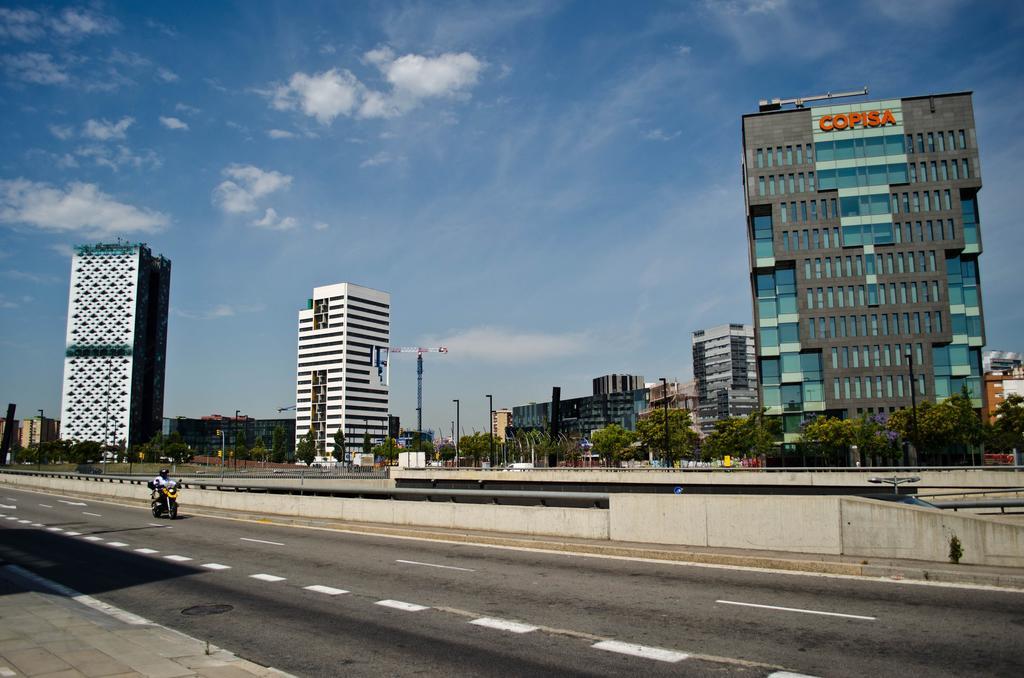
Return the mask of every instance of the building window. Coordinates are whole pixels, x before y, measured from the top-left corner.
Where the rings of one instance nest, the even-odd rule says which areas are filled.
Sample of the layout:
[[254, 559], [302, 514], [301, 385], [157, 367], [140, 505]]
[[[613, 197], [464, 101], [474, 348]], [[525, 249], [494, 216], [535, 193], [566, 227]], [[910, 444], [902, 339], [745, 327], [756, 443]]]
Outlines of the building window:
[[967, 148], [966, 143], [965, 131], [961, 129], [959, 132], [959, 148], [963, 149]]
[[786, 165], [793, 165], [793, 146], [786, 146]]
[[803, 165], [803, 146], [798, 144], [795, 149], [796, 151], [796, 161], [798, 165]]
[[756, 151], [756, 166], [759, 168], [763, 168], [764, 164], [763, 149], [759, 148]]
[[758, 179], [758, 196], [765, 196], [765, 177], [761, 175]]

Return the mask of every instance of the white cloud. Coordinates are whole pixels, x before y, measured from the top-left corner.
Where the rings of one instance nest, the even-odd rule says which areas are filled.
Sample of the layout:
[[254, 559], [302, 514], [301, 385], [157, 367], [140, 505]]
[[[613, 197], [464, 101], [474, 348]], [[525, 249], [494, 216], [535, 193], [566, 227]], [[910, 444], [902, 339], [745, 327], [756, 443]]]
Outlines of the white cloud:
[[575, 355], [590, 350], [590, 338], [584, 333], [571, 333], [557, 334], [538, 332], [523, 332], [488, 326], [483, 326], [458, 331], [442, 339], [437, 340], [430, 338], [425, 345], [439, 345], [446, 346], [461, 359], [506, 363], [525, 363]]
[[362, 86], [352, 73], [347, 70], [332, 69], [312, 76], [299, 72], [293, 74], [288, 84], [277, 87], [273, 93], [273, 107], [279, 110], [300, 109], [307, 115], [315, 118], [322, 124], [329, 124], [339, 115], [350, 115], [357, 104]]
[[484, 68], [484, 64], [471, 54], [464, 52], [443, 54], [436, 58], [432, 58], [411, 54], [403, 56], [389, 63], [379, 64], [387, 79], [394, 86], [397, 96], [410, 96], [417, 99], [423, 98], [448, 96], [476, 84], [480, 72]]
[[392, 50], [387, 46], [365, 52], [363, 61], [379, 69], [390, 87], [389, 91], [371, 90], [347, 70], [335, 68], [311, 75], [301, 72], [294, 73], [286, 84], [257, 92], [271, 98], [271, 105], [278, 110], [298, 110], [328, 126], [338, 117], [356, 115], [363, 118], [386, 118], [399, 116], [415, 108], [425, 99], [460, 96], [476, 84], [485, 64], [470, 53], [446, 53], [436, 57], [409, 54], [396, 58]]
[[237, 305], [219, 304], [205, 311], [192, 311], [179, 309], [175, 308], [172, 312], [176, 315], [185, 318], [203, 320], [211, 320], [236, 316], [240, 314], [261, 312], [266, 308], [264, 304], [244, 305]]
[[54, 136], [61, 140], [67, 140], [73, 136], [73, 130], [70, 126], [50, 125], [49, 130]]
[[289, 188], [293, 177], [273, 171], [264, 171], [254, 166], [233, 164], [223, 170], [222, 174], [228, 178], [215, 188], [213, 194], [213, 203], [225, 212], [232, 213], [243, 213], [256, 211], [258, 199], [276, 191]]
[[289, 230], [294, 229], [297, 225], [296, 219], [292, 217], [279, 218], [277, 212], [272, 208], [267, 208], [262, 218], [251, 222], [252, 225], [271, 230]]
[[179, 80], [179, 76], [172, 71], [164, 67], [158, 67], [156, 74], [157, 78], [167, 83], [175, 82]]
[[78, 8], [67, 8], [58, 17], [49, 19], [50, 27], [59, 35], [66, 38], [76, 38], [91, 35], [100, 35], [109, 34], [119, 31], [120, 25], [116, 19], [92, 12], [86, 9]]
[[13, 269], [4, 271], [0, 274], [7, 278], [39, 284], [52, 284], [60, 281], [55, 276], [43, 276], [33, 273]]
[[4, 66], [11, 78], [35, 84], [62, 84], [68, 82], [69, 77], [62, 66], [54, 63], [51, 54], [33, 52], [28, 52], [23, 54], [3, 56]]
[[59, 168], [63, 169], [76, 168], [80, 166], [76, 159], [72, 154], [66, 153], [56, 158], [56, 163]]
[[45, 32], [42, 25], [42, 16], [37, 12], [26, 9], [12, 9], [0, 8], [0, 39], [12, 39], [24, 42], [29, 42], [42, 38]]
[[190, 115], [194, 115], [199, 113], [200, 109], [195, 107], [184, 104], [180, 102], [176, 104], [175, 109], [177, 112], [184, 113]]
[[116, 123], [112, 123], [106, 120], [99, 120], [89, 119], [86, 123], [83, 130], [83, 136], [100, 141], [107, 141], [113, 139], [125, 139], [127, 129], [134, 123], [134, 118], [126, 116]]
[[107, 237], [130, 233], [154, 233], [163, 230], [170, 221], [168, 215], [145, 208], [140, 208], [120, 202], [99, 190], [95, 184], [72, 182], [63, 189], [44, 183], [19, 178], [15, 180], [0, 180], [0, 223], [25, 224], [46, 231], [77, 233], [92, 237]]
[[395, 163], [404, 164], [407, 160], [404, 155], [396, 155], [387, 151], [381, 151], [366, 159], [360, 163], [360, 167], [375, 167]]
[[[118, 145], [114, 147], [97, 144], [76, 148], [74, 154], [79, 158], [92, 159], [96, 165], [107, 167], [116, 172], [122, 167], [128, 166], [137, 169], [156, 169], [162, 165], [162, 158], [152, 150], [146, 149], [137, 153], [125, 145]], [[67, 166], [77, 166], [77, 164], [67, 164]], [[59, 162], [64, 163], [67, 156]]]
[[692, 53], [692, 47], [688, 45], [678, 45], [675, 49], [676, 54], [680, 56], [686, 56]]
[[313, 229], [319, 231], [329, 230], [329, 226], [326, 222], [318, 221], [313, 224]]
[[670, 141], [680, 136], [681, 132], [678, 130], [671, 133], [667, 133], [660, 128], [656, 128], [646, 132], [643, 136], [645, 139], [655, 141]]
[[160, 116], [159, 121], [167, 128], [173, 130], [189, 130], [188, 124], [177, 118], [171, 117]]
[[286, 139], [295, 138], [297, 135], [289, 131], [278, 129], [270, 129], [267, 133], [268, 137], [272, 139]]
[[62, 257], [69, 259], [75, 254], [74, 248], [72, 245], [65, 243], [58, 243], [50, 245], [51, 250]]

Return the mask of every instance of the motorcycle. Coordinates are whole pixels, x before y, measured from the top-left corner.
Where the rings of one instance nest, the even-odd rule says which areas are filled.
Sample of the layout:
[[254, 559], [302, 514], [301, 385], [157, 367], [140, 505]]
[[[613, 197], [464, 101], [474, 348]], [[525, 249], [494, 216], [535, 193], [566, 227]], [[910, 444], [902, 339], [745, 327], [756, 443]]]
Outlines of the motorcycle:
[[176, 483], [155, 488], [154, 495], [151, 504], [152, 513], [154, 518], [160, 518], [166, 515], [172, 520], [177, 517], [178, 509], [178, 497], [180, 489]]

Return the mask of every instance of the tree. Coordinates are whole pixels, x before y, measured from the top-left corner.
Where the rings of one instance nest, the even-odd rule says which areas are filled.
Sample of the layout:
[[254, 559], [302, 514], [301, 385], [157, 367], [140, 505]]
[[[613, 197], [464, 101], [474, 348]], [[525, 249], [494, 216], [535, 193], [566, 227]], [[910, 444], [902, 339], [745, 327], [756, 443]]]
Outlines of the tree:
[[81, 441], [71, 445], [71, 458], [78, 464], [85, 464], [102, 459], [102, 447], [101, 443], [94, 441]]
[[712, 432], [706, 437], [701, 446], [702, 455], [703, 459], [721, 459], [727, 456], [743, 456], [749, 448], [749, 441], [747, 421], [745, 417], [733, 417], [716, 421]]
[[375, 458], [380, 457], [389, 462], [393, 462], [400, 451], [395, 440], [389, 437], [381, 444], [373, 448], [371, 451]]
[[372, 454], [372, 444], [369, 432], [365, 431], [362, 446], [362, 450], [364, 454]]
[[633, 457], [635, 452], [632, 446], [637, 439], [637, 434], [624, 428], [618, 424], [614, 423], [594, 432], [590, 438], [593, 445], [593, 452], [612, 462], [618, 462], [624, 459], [629, 459]]
[[244, 425], [236, 431], [234, 451], [234, 457], [237, 459], [248, 459], [249, 455], [246, 429], [245, 429]]
[[343, 462], [345, 455], [345, 448], [346, 440], [343, 428], [340, 425], [333, 437], [333, 457], [339, 462]]
[[254, 445], [250, 452], [251, 458], [261, 461], [266, 461], [267, 455], [267, 450], [261, 437], [257, 437]]
[[149, 441], [140, 446], [138, 450], [142, 456], [141, 459], [148, 463], [158, 463], [164, 452], [164, 437], [162, 432], [157, 431]]
[[312, 428], [310, 428], [306, 435], [300, 440], [296, 447], [296, 457], [308, 465], [312, 464], [317, 454], [317, 449], [316, 440]]
[[462, 436], [459, 441], [460, 460], [471, 460], [473, 466], [478, 466], [482, 458], [488, 457], [490, 450], [490, 443], [491, 433], [474, 432], [471, 436]]
[[854, 441], [855, 436], [852, 420], [845, 420], [828, 416], [820, 416], [804, 423], [801, 438], [803, 442], [810, 443], [817, 452], [831, 462], [844, 459]]
[[286, 461], [285, 440], [286, 432], [283, 426], [277, 425], [272, 432], [272, 443], [271, 460], [275, 463], [282, 463]]
[[1016, 394], [1011, 394], [995, 408], [995, 421], [986, 428], [986, 439], [988, 446], [994, 450], [1008, 452], [1015, 449], [1019, 450], [1024, 449], [1024, 397]]
[[[669, 409], [668, 414], [668, 429], [669, 447], [667, 455], [671, 463], [678, 459], [692, 455], [699, 436], [692, 428], [692, 421], [690, 413], [686, 410], [678, 409]], [[638, 421], [637, 428], [638, 437], [645, 450], [659, 453], [665, 456], [665, 411], [659, 407], [652, 410], [648, 416]]]

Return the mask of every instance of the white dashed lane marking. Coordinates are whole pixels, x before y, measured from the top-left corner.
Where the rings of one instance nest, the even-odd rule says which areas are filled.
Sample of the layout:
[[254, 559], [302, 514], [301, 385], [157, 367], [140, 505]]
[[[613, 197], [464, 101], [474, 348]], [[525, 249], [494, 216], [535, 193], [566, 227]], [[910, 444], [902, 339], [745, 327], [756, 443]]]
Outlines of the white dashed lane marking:
[[82, 513], [85, 515], [87, 515], [97, 517], [102, 517], [102, 515], [100, 514], [88, 512], [83, 511]]
[[23, 520], [25, 519], [17, 521], [21, 524], [28, 524], [32, 521], [28, 520]]
[[139, 548], [133, 550], [138, 553], [147, 554], [152, 554], [159, 553], [159, 551], [154, 549], [146, 548]]
[[75, 502], [64, 500], [57, 500], [61, 503], [74, 506], [87, 506], [87, 504], [83, 502]]
[[58, 527], [47, 527], [48, 532], [49, 531], [58, 532], [63, 532], [63, 529]]
[[87, 536], [83, 539], [96, 542], [99, 541], [103, 541], [103, 538], [102, 538], [95, 536]]
[[416, 612], [429, 609], [427, 606], [420, 605], [394, 600], [387, 599], [385, 600], [378, 601], [374, 604], [382, 606], [409, 612]]
[[805, 674], [796, 673], [785, 671], [777, 671], [768, 675], [767, 678], [815, 678], [817, 677]]
[[217, 563], [207, 563], [202, 565], [202, 567], [213, 570], [220, 570], [231, 569], [230, 566], [225, 565]]
[[264, 544], [273, 545], [283, 546], [286, 544], [277, 542], [257, 539], [244, 538], [240, 538], [240, 540], [245, 541]]
[[108, 544], [106, 545], [117, 547], [124, 547], [128, 546], [128, 544], [123, 542], [115, 541], [111, 541], [106, 543]]
[[172, 529], [171, 526], [152, 523], [148, 523], [148, 525], [161, 528]]
[[331, 595], [338, 595], [348, 593], [348, 591], [331, 587], [320, 585], [313, 585], [304, 587], [305, 590]]
[[685, 653], [664, 649], [610, 640], [596, 643], [591, 647], [598, 649], [665, 662], [674, 663], [687, 659], [689, 655]]
[[17, 676], [17, 673], [10, 669], [4, 666], [0, 666], [0, 676], [6, 677], [10, 677]]
[[476, 572], [472, 569], [452, 566], [435, 564], [413, 561], [403, 560], [399, 559], [394, 562], [405, 564], [423, 566], [435, 568], [446, 569], [469, 572]]
[[5, 517], [6, 518], [4, 519], [14, 521], [19, 519], [13, 516], [5, 516]]
[[532, 625], [500, 619], [487, 617], [482, 617], [469, 622], [474, 625], [521, 634], [536, 631], [539, 627]]
[[286, 578], [268, 574], [256, 574], [250, 575], [250, 579], [251, 578], [263, 581], [272, 582], [284, 581]]
[[81, 534], [80, 532], [72, 531], [67, 531], [64, 533], [68, 536], [80, 536]]
[[185, 556], [177, 555], [168, 555], [163, 558], [177, 562], [185, 562], [190, 561], [193, 559]]
[[40, 503], [39, 506], [47, 508], [53, 508], [53, 506], [51, 505], [44, 504]]
[[874, 621], [877, 618], [870, 616], [855, 615], [822, 611], [774, 606], [723, 600], [716, 600], [716, 603], [757, 608], [762, 609], [820, 615], [854, 619]]

